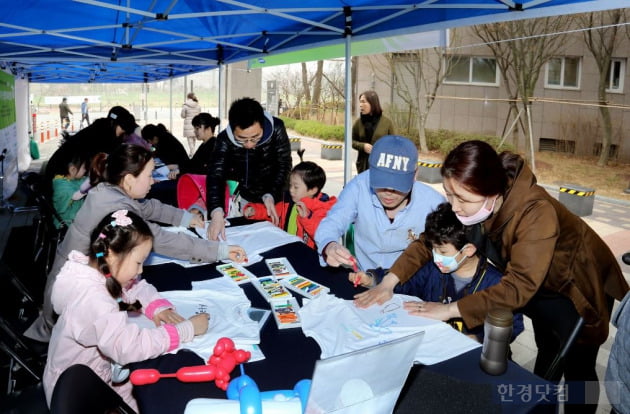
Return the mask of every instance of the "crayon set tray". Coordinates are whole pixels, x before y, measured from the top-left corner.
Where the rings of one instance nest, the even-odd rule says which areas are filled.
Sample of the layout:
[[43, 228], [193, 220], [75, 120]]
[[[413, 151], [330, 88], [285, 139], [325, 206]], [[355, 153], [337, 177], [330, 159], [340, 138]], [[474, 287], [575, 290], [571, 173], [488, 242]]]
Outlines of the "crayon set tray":
[[241, 284], [250, 282], [257, 277], [242, 266], [235, 263], [229, 263], [216, 266], [217, 271], [218, 271], [226, 277], [230, 278], [231, 280], [240, 285]]
[[265, 299], [269, 302], [276, 299], [281, 299], [285, 300], [292, 297], [291, 293], [284, 287], [276, 277], [272, 276], [265, 276], [252, 280], [253, 286], [258, 290]]
[[289, 276], [294, 276], [298, 274], [294, 269], [286, 257], [282, 257], [278, 258], [265, 259], [265, 262], [272, 275], [278, 278], [281, 278]]
[[277, 325], [278, 329], [283, 329], [301, 327], [301, 320], [298, 312], [300, 308], [296, 299], [292, 296], [287, 299], [275, 299], [270, 302], [271, 310]]
[[318, 283], [299, 275], [293, 275], [280, 280], [280, 283], [287, 288], [307, 298], [313, 299], [319, 296], [319, 295], [328, 293], [330, 289]]

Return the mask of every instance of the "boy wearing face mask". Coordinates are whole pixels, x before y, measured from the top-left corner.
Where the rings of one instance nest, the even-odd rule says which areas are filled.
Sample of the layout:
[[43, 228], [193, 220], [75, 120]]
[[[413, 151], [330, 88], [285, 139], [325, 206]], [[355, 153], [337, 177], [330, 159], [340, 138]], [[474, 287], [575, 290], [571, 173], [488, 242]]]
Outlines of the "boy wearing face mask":
[[[468, 241], [462, 224], [453, 212], [449, 203], [442, 203], [436, 209], [427, 215], [423, 236], [425, 244], [433, 252], [433, 260], [422, 267], [404, 284], [399, 284], [393, 292], [415, 296], [427, 302], [439, 302], [447, 304], [458, 300], [463, 297], [497, 284], [503, 275], [490, 263], [484, 258], [479, 256], [476, 247]], [[483, 343], [483, 325], [472, 329], [468, 329], [461, 318], [454, 318], [447, 322], [457, 329]], [[361, 274], [361, 284], [369, 286], [382, 278], [385, 272], [379, 269], [375, 272], [370, 272], [374, 278], [369, 275]], [[512, 340], [524, 330], [522, 314], [514, 314], [514, 322]], [[413, 301], [406, 304], [410, 314], [421, 315], [417, 308], [418, 302]]]

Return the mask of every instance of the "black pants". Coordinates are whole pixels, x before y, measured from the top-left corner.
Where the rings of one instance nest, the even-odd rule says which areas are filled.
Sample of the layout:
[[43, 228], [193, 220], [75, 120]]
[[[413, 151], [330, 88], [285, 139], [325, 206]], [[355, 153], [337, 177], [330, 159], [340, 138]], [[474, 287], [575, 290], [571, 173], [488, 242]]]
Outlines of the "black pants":
[[[535, 374], [544, 377], [553, 360], [560, 351], [575, 326], [579, 316], [572, 302], [566, 297], [553, 292], [538, 292], [523, 310], [526, 315], [531, 318], [534, 330], [535, 340], [538, 350], [534, 371]], [[599, 380], [595, 369], [599, 345], [593, 345], [579, 343], [580, 335], [569, 351], [556, 373], [547, 379], [558, 383], [563, 377], [568, 385], [569, 401], [582, 403], [565, 405], [565, 413], [595, 413], [597, 406], [596, 402], [599, 395], [598, 387], [592, 386]], [[573, 401], [570, 396], [585, 395], [586, 391], [577, 387], [588, 387], [588, 397], [586, 402], [583, 397]], [[584, 402], [593, 403], [588, 405], [583, 405]], [[590, 386], [585, 382], [592, 382]], [[577, 392], [572, 392], [572, 387]]]

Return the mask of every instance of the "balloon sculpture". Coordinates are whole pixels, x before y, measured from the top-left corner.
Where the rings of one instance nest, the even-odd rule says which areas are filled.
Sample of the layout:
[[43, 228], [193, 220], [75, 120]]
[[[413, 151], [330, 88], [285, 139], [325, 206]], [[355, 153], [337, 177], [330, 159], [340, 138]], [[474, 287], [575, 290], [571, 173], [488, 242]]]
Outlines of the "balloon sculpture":
[[217, 387], [227, 392], [228, 400], [200, 398], [191, 400], [186, 406], [186, 413], [204, 413], [211, 412], [259, 414], [265, 412], [280, 412], [288, 414], [300, 414], [304, 413], [310, 389], [311, 381], [306, 379], [298, 382], [292, 390], [280, 390], [260, 392], [257, 385], [252, 378], [246, 375], [241, 365], [241, 375], [230, 381], [230, 373], [236, 366], [249, 360], [251, 353], [247, 351], [236, 349], [234, 343], [231, 339], [224, 337], [218, 340], [213, 350], [213, 354], [209, 359], [207, 365], [186, 367], [178, 369], [176, 373], [164, 374], [155, 369], [139, 369], [131, 373], [130, 380], [136, 386], [156, 383], [162, 378], [176, 378], [183, 382], [205, 382], [214, 381]]
[[234, 342], [229, 338], [223, 337], [218, 340], [213, 350], [213, 354], [209, 359], [207, 365], [186, 367], [180, 368], [176, 373], [164, 374], [155, 369], [141, 369], [133, 371], [129, 377], [133, 385], [144, 385], [156, 383], [160, 378], [176, 378], [183, 382], [207, 382], [214, 381], [216, 386], [222, 390], [226, 391], [230, 382], [230, 372], [239, 364], [248, 361], [251, 356], [250, 352], [235, 348]]

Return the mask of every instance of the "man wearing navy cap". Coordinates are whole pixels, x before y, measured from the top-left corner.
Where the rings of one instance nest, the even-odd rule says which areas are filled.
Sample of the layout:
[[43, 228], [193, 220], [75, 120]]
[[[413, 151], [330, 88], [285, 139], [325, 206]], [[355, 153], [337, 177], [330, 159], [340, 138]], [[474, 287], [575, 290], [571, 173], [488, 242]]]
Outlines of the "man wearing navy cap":
[[389, 135], [379, 139], [374, 145], [368, 161], [370, 168], [352, 179], [341, 192], [337, 202], [320, 224], [315, 235], [315, 241], [323, 262], [333, 266], [345, 265], [352, 266], [352, 254], [338, 242], [353, 222], [355, 227], [354, 246], [359, 269], [389, 268], [411, 241], [418, 237], [424, 230], [425, 217], [445, 200], [441, 194], [425, 184], [415, 181], [418, 154], [416, 146], [409, 139], [399, 136]]

